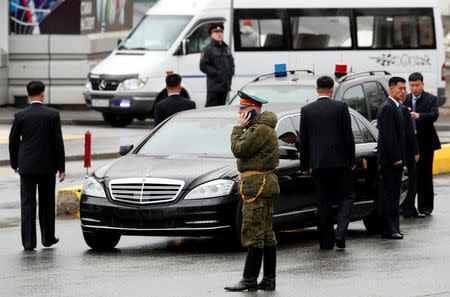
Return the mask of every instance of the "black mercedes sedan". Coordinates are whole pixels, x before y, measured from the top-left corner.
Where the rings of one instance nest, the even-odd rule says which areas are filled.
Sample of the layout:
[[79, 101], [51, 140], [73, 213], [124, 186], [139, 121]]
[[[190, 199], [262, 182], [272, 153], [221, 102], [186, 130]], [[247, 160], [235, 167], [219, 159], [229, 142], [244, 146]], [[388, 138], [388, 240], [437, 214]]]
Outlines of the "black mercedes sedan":
[[[241, 201], [237, 185], [239, 178], [235, 160], [230, 148], [230, 135], [238, 115], [236, 107], [230, 105], [182, 112], [168, 119], [152, 130], [146, 138], [135, 146], [121, 147], [122, 157], [95, 171], [84, 183], [80, 204], [81, 225], [85, 241], [92, 249], [105, 250], [114, 248], [122, 235], [195, 236], [229, 236], [238, 241], [241, 224]], [[274, 230], [287, 230], [315, 226], [318, 222], [317, 210], [311, 176], [301, 175], [298, 150], [290, 143], [284, 142], [285, 135], [298, 135], [300, 108], [299, 104], [285, 103], [265, 106], [265, 110], [274, 111], [279, 119], [276, 128], [279, 139], [280, 164], [275, 171], [279, 179], [281, 194], [275, 199]], [[352, 213], [352, 220], [363, 219], [368, 232], [373, 232], [378, 228], [377, 204], [379, 193], [379, 177], [376, 160], [377, 130], [362, 116], [354, 110], [350, 110], [353, 131], [356, 145], [357, 165], [354, 175], [355, 187], [357, 194]], [[407, 180], [405, 176], [402, 187], [403, 197], [407, 188]]]

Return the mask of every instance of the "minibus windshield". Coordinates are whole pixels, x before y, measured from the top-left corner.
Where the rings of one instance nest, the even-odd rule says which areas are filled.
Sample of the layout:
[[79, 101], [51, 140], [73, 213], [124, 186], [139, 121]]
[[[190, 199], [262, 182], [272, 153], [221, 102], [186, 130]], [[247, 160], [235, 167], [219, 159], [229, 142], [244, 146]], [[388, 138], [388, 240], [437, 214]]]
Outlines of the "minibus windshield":
[[121, 44], [118, 49], [121, 50], [144, 50], [163, 51], [168, 50], [173, 43], [192, 18], [192, 16], [166, 16], [146, 15], [126, 39]]

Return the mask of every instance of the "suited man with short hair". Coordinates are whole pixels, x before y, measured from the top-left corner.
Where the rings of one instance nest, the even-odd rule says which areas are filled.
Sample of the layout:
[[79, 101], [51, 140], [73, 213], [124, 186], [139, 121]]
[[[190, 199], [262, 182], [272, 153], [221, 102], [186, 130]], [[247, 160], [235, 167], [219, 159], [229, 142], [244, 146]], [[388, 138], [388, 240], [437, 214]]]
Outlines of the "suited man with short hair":
[[[333, 93], [334, 81], [330, 76], [323, 76], [317, 79], [317, 91], [320, 97], [315, 101], [301, 108], [300, 133], [300, 166], [303, 174], [308, 175], [312, 168], [312, 178], [315, 185], [317, 204], [320, 221], [318, 226], [320, 246], [321, 249], [333, 249], [335, 242], [338, 249], [344, 249], [347, 230], [355, 197], [352, 175], [356, 163], [355, 158], [355, 145], [351, 125], [351, 120], [347, 103], [330, 99]], [[331, 208], [336, 201], [338, 205], [337, 222], [337, 228], [335, 233]]]
[[180, 75], [176, 74], [169, 74], [166, 78], [166, 89], [169, 96], [156, 104], [155, 106], [154, 121], [154, 126], [156, 126], [172, 115], [177, 113], [183, 111], [196, 108], [195, 102], [186, 98], [185, 98], [180, 95], [181, 89], [181, 83], [182, 79]]
[[400, 231], [399, 222], [399, 203], [402, 179], [403, 167], [407, 159], [407, 148], [408, 144], [405, 123], [401, 109], [400, 99], [406, 96], [406, 81], [400, 77], [393, 77], [389, 80], [390, 94], [387, 100], [383, 103], [378, 112], [378, 117], [377, 124], [379, 133], [378, 140], [378, 163], [381, 167], [383, 192], [382, 201], [382, 217], [383, 221], [382, 232], [383, 237], [391, 239], [403, 239], [403, 235]]
[[434, 151], [441, 148], [439, 139], [433, 123], [437, 120], [439, 115], [438, 108], [437, 97], [423, 90], [424, 86], [422, 74], [416, 72], [409, 75], [409, 85], [411, 93], [407, 95], [405, 104], [411, 109], [411, 118], [412, 118], [420, 154], [420, 158], [417, 164], [417, 182], [418, 204], [418, 212], [429, 216], [432, 212], [434, 207], [434, 195], [432, 169], [433, 165]]
[[415, 206], [415, 198], [417, 191], [417, 172], [416, 163], [419, 161], [420, 157], [419, 151], [414, 131], [413, 123], [410, 114], [408, 107], [404, 105], [406, 98], [406, 96], [400, 100], [403, 103], [399, 106], [402, 113], [405, 124], [407, 140], [407, 149], [406, 162], [408, 173], [408, 189], [406, 197], [402, 204], [400, 206], [400, 211], [404, 218], [422, 218], [426, 216], [418, 212]]
[[59, 112], [44, 105], [43, 106], [45, 85], [40, 81], [30, 81], [26, 87], [31, 104], [23, 110], [15, 114], [9, 137], [9, 149], [11, 166], [15, 172], [20, 174], [21, 202], [21, 225], [22, 243], [25, 250], [34, 250], [36, 246], [36, 188], [39, 194], [39, 220], [42, 243], [46, 248], [60, 241], [55, 235], [55, 175], [58, 170], [60, 183], [65, 179], [65, 156]]

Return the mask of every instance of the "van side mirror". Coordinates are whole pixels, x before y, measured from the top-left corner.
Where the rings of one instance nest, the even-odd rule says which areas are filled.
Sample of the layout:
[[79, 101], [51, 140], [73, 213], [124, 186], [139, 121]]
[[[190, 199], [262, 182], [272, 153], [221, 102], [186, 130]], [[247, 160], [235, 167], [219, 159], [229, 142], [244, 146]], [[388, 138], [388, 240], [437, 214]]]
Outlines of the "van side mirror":
[[182, 54], [185, 55], [189, 54], [188, 53], [188, 51], [189, 39], [183, 39], [181, 43]]
[[281, 159], [285, 159], [294, 160], [299, 159], [299, 153], [297, 149], [298, 148], [286, 146], [279, 146], [278, 151], [280, 160]]
[[133, 149], [134, 145], [127, 145], [125, 146], [120, 146], [119, 153], [122, 156], [126, 155]]

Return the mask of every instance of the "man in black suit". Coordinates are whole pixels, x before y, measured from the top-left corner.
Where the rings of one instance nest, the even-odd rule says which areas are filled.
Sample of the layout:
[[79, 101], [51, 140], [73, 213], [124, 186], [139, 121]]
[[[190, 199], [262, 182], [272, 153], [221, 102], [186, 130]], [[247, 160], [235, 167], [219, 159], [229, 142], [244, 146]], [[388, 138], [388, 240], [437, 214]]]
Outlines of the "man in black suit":
[[154, 126], [156, 126], [163, 121], [174, 114], [183, 111], [196, 108], [196, 105], [194, 101], [185, 98], [180, 95], [181, 89], [181, 76], [177, 74], [169, 74], [166, 78], [166, 88], [169, 96], [156, 104], [155, 108], [154, 121]]
[[60, 183], [65, 179], [65, 155], [59, 114], [56, 110], [43, 106], [45, 85], [40, 81], [30, 81], [26, 87], [31, 104], [23, 110], [15, 114], [9, 137], [9, 149], [11, 166], [15, 172], [20, 174], [21, 196], [21, 225], [22, 243], [25, 250], [34, 250], [36, 246], [36, 187], [39, 194], [39, 221], [41, 232], [41, 241], [46, 248], [60, 241], [55, 235], [55, 175], [58, 170]]
[[405, 124], [407, 140], [407, 149], [406, 162], [408, 173], [408, 189], [406, 197], [400, 207], [400, 212], [404, 218], [422, 218], [426, 216], [418, 212], [415, 206], [415, 198], [417, 191], [417, 171], [416, 164], [420, 157], [419, 151], [414, 131], [413, 123], [410, 114], [410, 110], [404, 104], [406, 100], [406, 96], [400, 99], [401, 102], [400, 109], [402, 113]]
[[[320, 222], [318, 226], [320, 246], [321, 249], [333, 249], [335, 242], [338, 249], [344, 249], [347, 229], [355, 196], [352, 178], [352, 172], [355, 168], [355, 145], [351, 125], [351, 121], [347, 103], [330, 99], [333, 93], [334, 85], [333, 79], [328, 76], [322, 76], [317, 81], [317, 90], [319, 97], [316, 101], [305, 106], [301, 109], [300, 132], [300, 163], [301, 171], [307, 176], [312, 168], [312, 176], [315, 186]], [[337, 218], [337, 229], [334, 233], [332, 207], [334, 203], [338, 203]]]
[[378, 163], [381, 167], [383, 191], [382, 202], [382, 217], [383, 221], [382, 232], [383, 237], [393, 239], [403, 239], [403, 234], [400, 233], [399, 220], [399, 203], [401, 186], [402, 180], [403, 166], [406, 162], [408, 141], [404, 118], [402, 113], [400, 99], [406, 96], [406, 81], [400, 77], [393, 77], [389, 80], [390, 94], [387, 100], [383, 103], [378, 112], [378, 117], [377, 124], [379, 132], [378, 141]]
[[433, 123], [437, 120], [439, 115], [438, 108], [437, 97], [424, 91], [423, 75], [416, 72], [409, 75], [409, 85], [411, 92], [406, 98], [406, 104], [411, 110], [411, 116], [420, 153], [420, 158], [417, 164], [417, 182], [418, 204], [418, 212], [429, 216], [432, 213], [434, 205], [434, 193], [432, 175], [432, 171], [434, 151], [441, 148], [439, 139]]

